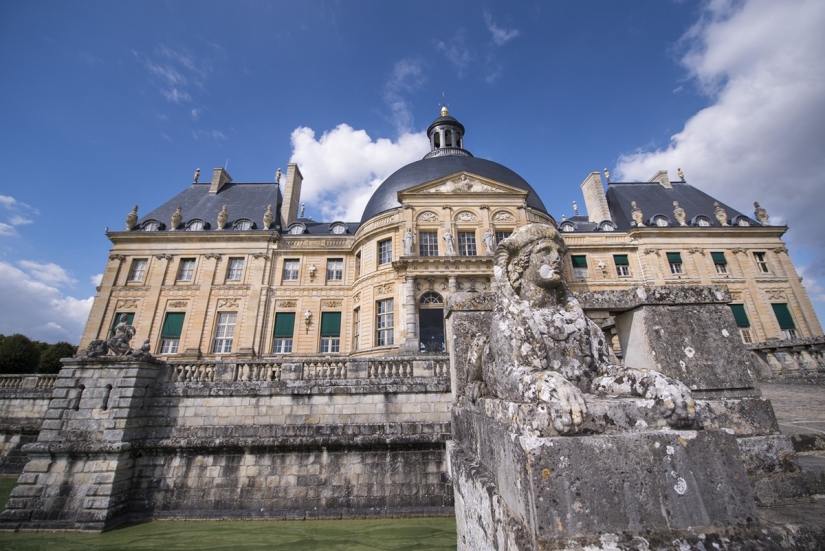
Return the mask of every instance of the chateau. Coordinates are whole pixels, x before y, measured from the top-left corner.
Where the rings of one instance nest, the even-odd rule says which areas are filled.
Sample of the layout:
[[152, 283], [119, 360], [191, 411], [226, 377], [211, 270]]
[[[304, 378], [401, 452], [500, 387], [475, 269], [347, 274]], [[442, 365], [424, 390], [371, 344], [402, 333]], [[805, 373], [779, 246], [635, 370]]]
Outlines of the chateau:
[[[587, 214], [556, 222], [530, 184], [506, 166], [474, 157], [464, 146], [464, 126], [444, 110], [428, 129], [431, 151], [422, 159], [397, 170], [376, 190], [359, 221], [316, 222], [299, 215], [302, 176], [298, 165], [289, 164], [282, 190], [281, 183], [235, 183], [224, 169], [215, 168], [211, 182], [197, 182], [138, 220], [136, 210], [129, 214], [126, 230], [107, 233], [114, 245], [80, 345], [106, 338], [122, 312], [138, 330], [137, 342], [148, 338], [151, 353], [168, 360], [227, 360], [316, 356], [340, 358], [445, 352], [443, 309], [445, 297], [460, 290], [489, 290], [492, 273], [492, 252], [497, 242], [528, 222], [550, 223], [563, 232], [571, 256], [565, 272], [573, 290], [625, 290], [647, 285], [725, 285], [731, 291], [733, 311], [745, 344], [822, 335], [819, 322], [781, 239], [787, 226], [771, 226], [766, 210], [757, 205], [753, 217], [722, 203], [683, 180], [671, 181], [664, 170], [646, 182], [608, 182], [605, 194], [601, 174], [593, 171], [581, 185]], [[589, 316], [609, 328], [611, 312], [584, 306]], [[614, 327], [614, 349], [621, 358], [621, 340]]]

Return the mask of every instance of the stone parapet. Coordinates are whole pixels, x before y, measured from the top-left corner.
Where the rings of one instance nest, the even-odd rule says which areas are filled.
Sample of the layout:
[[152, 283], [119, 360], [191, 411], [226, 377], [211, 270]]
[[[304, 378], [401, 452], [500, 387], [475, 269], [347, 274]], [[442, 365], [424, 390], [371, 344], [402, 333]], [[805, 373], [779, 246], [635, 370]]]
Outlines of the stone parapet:
[[785, 380], [796, 382], [802, 380], [825, 383], [825, 336], [804, 338], [777, 340], [746, 345], [748, 349], [752, 352], [756, 361], [758, 378], [765, 380], [780, 381]]

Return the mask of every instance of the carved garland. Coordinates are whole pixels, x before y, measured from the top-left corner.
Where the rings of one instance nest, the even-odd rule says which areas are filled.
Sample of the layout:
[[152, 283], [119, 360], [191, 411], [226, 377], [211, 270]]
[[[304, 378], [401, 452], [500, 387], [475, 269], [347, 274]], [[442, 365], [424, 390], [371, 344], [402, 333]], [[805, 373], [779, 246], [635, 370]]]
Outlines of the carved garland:
[[321, 301], [321, 307], [322, 309], [327, 308], [340, 308], [342, 305], [342, 300], [325, 300]]
[[434, 212], [427, 211], [420, 214], [417, 218], [417, 222], [438, 222], [439, 220], [438, 216]]
[[282, 300], [277, 302], [276, 306], [280, 309], [295, 308], [297, 305], [297, 301], [293, 300]]
[[168, 303], [168, 307], [171, 308], [178, 308], [182, 309], [187, 307], [188, 303], [187, 301], [172, 301]]
[[513, 215], [508, 212], [504, 211], [498, 211], [493, 217], [493, 222], [511, 222], [516, 220]]
[[217, 304], [217, 308], [237, 308], [239, 304], [239, 299], [233, 298], [221, 298], [223, 299], [218, 299]]
[[122, 308], [127, 309], [132, 309], [137, 308], [138, 301], [134, 300], [125, 300], [117, 300], [117, 308], [120, 309]]
[[393, 287], [394, 287], [393, 283], [386, 283], [384, 284], [378, 285], [374, 288], [375, 294], [379, 295], [380, 294], [389, 294], [393, 292]]

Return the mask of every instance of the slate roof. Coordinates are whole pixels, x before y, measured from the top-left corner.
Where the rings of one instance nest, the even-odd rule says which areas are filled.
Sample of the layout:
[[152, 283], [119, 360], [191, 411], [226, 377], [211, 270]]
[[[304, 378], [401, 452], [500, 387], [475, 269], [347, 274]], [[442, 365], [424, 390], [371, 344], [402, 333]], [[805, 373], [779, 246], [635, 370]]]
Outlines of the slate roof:
[[[347, 227], [347, 233], [343, 235], [353, 235], [360, 226], [359, 223], [337, 221], [327, 222], [320, 222], [307, 218], [299, 218], [290, 224], [290, 227], [297, 223], [303, 224], [306, 229], [306, 232], [298, 235], [320, 235], [336, 237], [336, 235], [331, 233], [330, 229], [333, 224], [342, 223]], [[287, 228], [283, 228], [282, 233], [286, 235]]]
[[391, 175], [376, 189], [365, 208], [360, 222], [363, 223], [382, 212], [400, 207], [397, 195], [400, 191], [459, 172], [464, 171], [528, 191], [527, 206], [543, 212], [547, 212], [543, 203], [531, 186], [522, 177], [503, 165], [484, 159], [467, 156], [444, 156], [420, 160], [406, 165]]
[[216, 229], [218, 215], [223, 205], [227, 205], [228, 222], [226, 227], [231, 228], [235, 220], [248, 219], [256, 224], [256, 229], [263, 230], [263, 217], [268, 204], [273, 204], [273, 228], [280, 223], [280, 205], [282, 201], [281, 194], [278, 184], [272, 183], [227, 183], [216, 195], [209, 194], [210, 183], [195, 183], [160, 206], [140, 218], [136, 230], [147, 220], [156, 220], [164, 224], [169, 228], [172, 215], [178, 206], [182, 207], [182, 226], [192, 219], [200, 219], [210, 224], [210, 230]]
[[[667, 216], [673, 225], [678, 226], [673, 213], [673, 202], [678, 200], [679, 206], [686, 211], [686, 221], [689, 225], [698, 215], [705, 215], [713, 228], [721, 226], [714, 214], [714, 204], [717, 200], [700, 190], [684, 182], [671, 182], [672, 188], [667, 188], [658, 182], [609, 182], [606, 197], [611, 216], [619, 231], [625, 231], [632, 227], [631, 202], [635, 201], [638, 207], [643, 213], [645, 224], [655, 216], [659, 214]], [[730, 224], [739, 216], [744, 216], [752, 226], [762, 226], [756, 220], [720, 201], [720, 206], [725, 209]]]

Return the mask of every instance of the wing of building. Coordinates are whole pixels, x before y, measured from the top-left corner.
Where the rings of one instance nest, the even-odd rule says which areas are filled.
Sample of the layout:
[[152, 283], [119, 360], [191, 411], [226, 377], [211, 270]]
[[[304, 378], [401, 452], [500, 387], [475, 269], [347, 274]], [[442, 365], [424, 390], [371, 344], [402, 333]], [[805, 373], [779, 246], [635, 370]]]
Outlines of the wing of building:
[[[663, 171], [647, 182], [607, 182], [607, 193], [600, 172], [591, 173], [581, 185], [587, 214], [555, 222], [530, 184], [512, 170], [494, 162], [474, 157], [464, 146], [464, 126], [444, 110], [428, 129], [431, 150], [423, 159], [398, 169], [375, 191], [359, 222], [308, 220], [299, 210], [302, 176], [298, 166], [290, 164], [283, 183], [235, 183], [224, 169], [216, 168], [211, 182], [196, 182], [139, 219], [131, 213], [126, 229], [109, 233], [113, 247], [80, 347], [107, 336], [119, 315], [126, 313], [138, 331], [136, 343], [148, 338], [151, 352], [168, 360], [214, 360], [322, 356], [349, 358], [444, 352], [445, 346], [443, 311], [446, 296], [459, 290], [489, 290], [492, 279], [492, 253], [495, 243], [526, 222], [557, 224], [570, 248], [566, 277], [575, 291], [625, 290], [647, 285], [726, 285], [732, 294], [732, 308], [745, 343], [818, 336], [823, 332], [782, 240], [786, 227], [770, 225], [766, 212], [759, 206], [752, 216], [720, 202], [683, 180], [671, 181]], [[588, 314], [609, 329], [610, 310], [589, 309]], [[621, 357], [618, 337], [613, 346]]]

